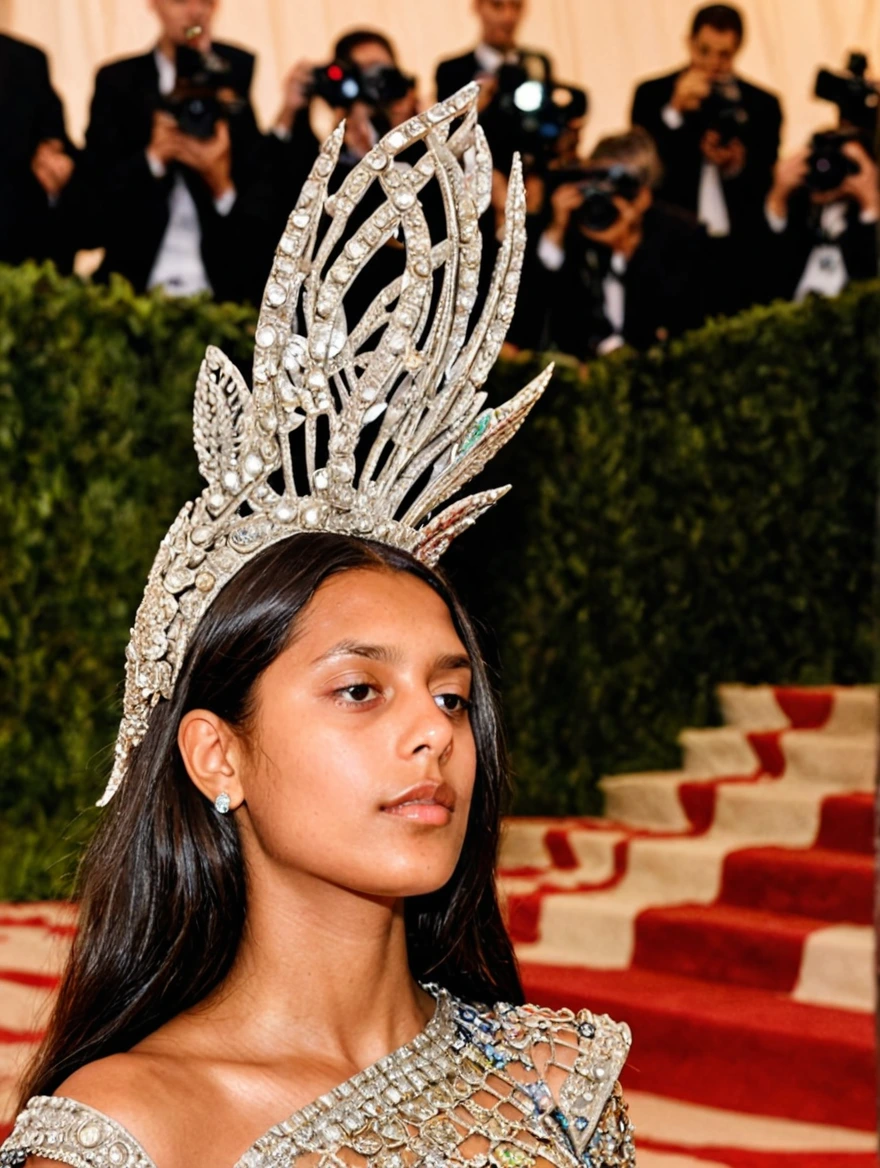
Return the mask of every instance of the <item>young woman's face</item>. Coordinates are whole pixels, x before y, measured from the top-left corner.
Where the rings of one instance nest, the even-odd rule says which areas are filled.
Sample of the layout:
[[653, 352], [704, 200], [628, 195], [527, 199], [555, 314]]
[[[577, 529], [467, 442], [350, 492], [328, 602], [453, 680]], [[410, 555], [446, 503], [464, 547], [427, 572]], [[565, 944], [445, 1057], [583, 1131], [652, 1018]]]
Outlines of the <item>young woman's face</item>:
[[257, 684], [255, 718], [242, 768], [244, 831], [269, 863], [295, 869], [363, 894], [393, 898], [423, 894], [441, 887], [452, 875], [463, 843], [476, 772], [476, 750], [468, 713], [471, 679], [469, 659], [444, 601], [425, 583], [408, 573], [358, 568], [327, 579], [301, 614], [293, 642], [266, 670]]

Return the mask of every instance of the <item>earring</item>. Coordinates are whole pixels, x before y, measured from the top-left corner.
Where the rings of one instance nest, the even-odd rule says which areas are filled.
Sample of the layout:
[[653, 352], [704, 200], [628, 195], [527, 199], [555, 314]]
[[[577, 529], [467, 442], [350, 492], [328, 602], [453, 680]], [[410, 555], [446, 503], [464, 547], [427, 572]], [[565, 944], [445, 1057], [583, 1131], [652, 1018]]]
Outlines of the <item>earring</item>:
[[225, 814], [229, 811], [231, 803], [230, 797], [228, 793], [224, 791], [217, 796], [214, 802], [215, 809], [221, 814]]

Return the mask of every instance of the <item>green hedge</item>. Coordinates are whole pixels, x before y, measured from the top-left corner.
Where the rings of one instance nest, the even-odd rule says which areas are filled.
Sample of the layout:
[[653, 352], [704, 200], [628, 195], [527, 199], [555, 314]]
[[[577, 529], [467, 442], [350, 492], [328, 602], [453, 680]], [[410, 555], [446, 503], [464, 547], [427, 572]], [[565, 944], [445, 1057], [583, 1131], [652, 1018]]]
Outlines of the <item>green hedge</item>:
[[[595, 779], [610, 771], [676, 764], [675, 736], [682, 726], [713, 721], [712, 687], [720, 681], [863, 681], [873, 676], [871, 609], [872, 520], [877, 472], [876, 391], [880, 329], [880, 286], [871, 284], [831, 301], [753, 310], [644, 356], [620, 353], [590, 366], [587, 377], [564, 360], [532, 423], [485, 474], [490, 482], [514, 479], [517, 489], [449, 553], [446, 565], [476, 613], [494, 629], [521, 811], [563, 812], [595, 809]], [[58, 277], [50, 268], [0, 269], [0, 899], [65, 894], [78, 845], [92, 827], [119, 713], [123, 653], [128, 629], [159, 539], [184, 498], [198, 490], [189, 419], [195, 375], [207, 342], [217, 344], [248, 371], [253, 313], [237, 306], [135, 297], [121, 280], [106, 288]], [[499, 365], [488, 388], [495, 402], [533, 375], [536, 361]]]

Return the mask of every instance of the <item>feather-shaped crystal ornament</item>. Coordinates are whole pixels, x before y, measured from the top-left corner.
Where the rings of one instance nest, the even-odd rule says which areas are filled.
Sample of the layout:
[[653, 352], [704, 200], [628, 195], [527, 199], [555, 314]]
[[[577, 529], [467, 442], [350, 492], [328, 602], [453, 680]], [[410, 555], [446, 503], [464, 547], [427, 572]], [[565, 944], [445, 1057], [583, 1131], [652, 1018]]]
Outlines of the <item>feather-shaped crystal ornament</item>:
[[[123, 780], [133, 748], [143, 740], [153, 707], [170, 696], [194, 628], [224, 585], [258, 552], [295, 532], [328, 531], [374, 539], [405, 550], [433, 565], [451, 541], [510, 488], [501, 487], [450, 501], [516, 431], [550, 379], [550, 367], [505, 404], [487, 408], [482, 386], [500, 350], [513, 314], [525, 244], [525, 199], [518, 159], [514, 161], [506, 207], [506, 228], [484, 305], [473, 321], [482, 252], [478, 219], [490, 202], [492, 159], [476, 119], [477, 86], [471, 85], [384, 136], [329, 194], [345, 130], [339, 126], [321, 150], [278, 244], [256, 328], [252, 391], [224, 353], [209, 346], [197, 379], [194, 410], [194, 440], [205, 491], [184, 506], [159, 548], [128, 645], [124, 707], [112, 775], [99, 805], [107, 804]], [[402, 272], [376, 292], [358, 321], [348, 322], [345, 304], [355, 282], [368, 276], [383, 250], [403, 245]], [[429, 182], [438, 190], [444, 228], [439, 239], [420, 195]]]

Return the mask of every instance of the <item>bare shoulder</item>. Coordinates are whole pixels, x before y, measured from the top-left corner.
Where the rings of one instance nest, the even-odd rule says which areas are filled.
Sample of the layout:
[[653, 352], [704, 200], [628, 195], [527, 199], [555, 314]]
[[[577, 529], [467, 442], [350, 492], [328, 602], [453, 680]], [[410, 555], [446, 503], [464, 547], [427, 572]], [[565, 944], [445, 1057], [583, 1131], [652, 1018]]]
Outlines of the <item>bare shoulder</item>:
[[[122, 1128], [155, 1163], [174, 1164], [170, 1138], [174, 1124], [174, 1108], [167, 1106], [170, 1086], [159, 1062], [154, 1056], [133, 1051], [111, 1055], [86, 1064], [61, 1083], [54, 1094], [74, 1101], [96, 1111]], [[32, 1160], [30, 1164], [41, 1164]]]

